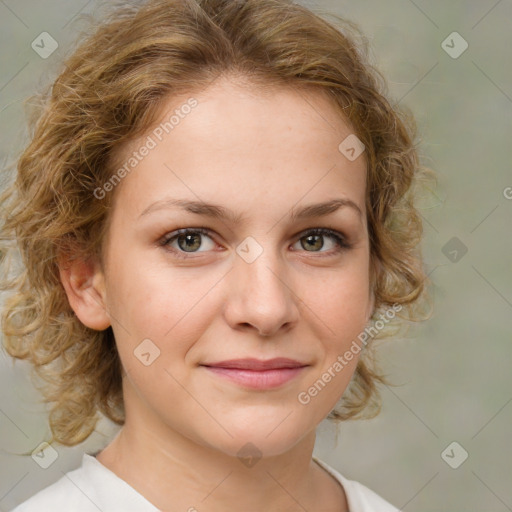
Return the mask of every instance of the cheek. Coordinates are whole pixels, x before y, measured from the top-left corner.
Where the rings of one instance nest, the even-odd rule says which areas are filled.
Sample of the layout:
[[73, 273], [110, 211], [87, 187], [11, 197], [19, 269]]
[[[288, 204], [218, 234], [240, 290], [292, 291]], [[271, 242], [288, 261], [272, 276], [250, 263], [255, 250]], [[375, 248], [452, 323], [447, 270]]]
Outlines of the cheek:
[[321, 356], [317, 372], [314, 377], [299, 397], [299, 401], [307, 404], [311, 401], [316, 409], [316, 414], [327, 415], [341, 398], [355, 372], [361, 351], [361, 344], [358, 337], [367, 325], [368, 320], [367, 315], [370, 303], [368, 271], [363, 268], [354, 268], [352, 272], [347, 272], [339, 275], [337, 279], [332, 279], [328, 287], [323, 290], [318, 290], [308, 304], [321, 321], [316, 321], [316, 326], [321, 326], [322, 332], [317, 334], [321, 344]]
[[334, 275], [321, 286], [316, 286], [313, 293], [308, 294], [307, 304], [318, 317], [323, 325], [328, 339], [332, 340], [335, 345], [343, 344], [347, 339], [356, 336], [366, 325], [370, 304], [369, 277], [367, 267], [359, 265]]
[[[169, 367], [176, 366], [176, 361], [183, 360], [190, 348], [211, 322], [213, 309], [209, 292], [219, 277], [214, 277], [191, 278], [189, 274], [167, 268], [145, 267], [139, 263], [124, 260], [110, 273], [107, 293], [109, 309], [121, 359], [129, 365], [138, 346], [146, 339], [150, 339], [160, 351], [159, 362], [167, 361]], [[131, 272], [130, 268], [139, 268], [139, 272]]]

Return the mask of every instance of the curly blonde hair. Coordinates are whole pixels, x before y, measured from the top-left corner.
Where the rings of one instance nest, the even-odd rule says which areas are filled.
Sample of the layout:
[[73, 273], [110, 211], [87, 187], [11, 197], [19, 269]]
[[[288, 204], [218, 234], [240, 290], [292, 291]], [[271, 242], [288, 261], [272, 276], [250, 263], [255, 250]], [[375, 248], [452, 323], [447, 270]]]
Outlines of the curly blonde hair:
[[[134, 5], [123, 3], [109, 13], [91, 35], [84, 34], [51, 89], [39, 95], [40, 107], [32, 118], [30, 141], [18, 159], [16, 179], [2, 194], [3, 290], [10, 292], [2, 312], [3, 343], [10, 356], [32, 362], [46, 401], [52, 405], [48, 416], [54, 441], [73, 446], [88, 437], [96, 426], [99, 411], [118, 424], [123, 424], [122, 370], [111, 328], [99, 332], [85, 327], [72, 311], [59, 277], [58, 256], [64, 252], [70, 257], [100, 257], [114, 193], [99, 200], [92, 192], [107, 182], [113, 173], [114, 153], [127, 142], [144, 133], [155, 120], [162, 102], [170, 96], [201, 90], [222, 74], [231, 73], [250, 79], [251, 83], [309, 88], [327, 94], [340, 116], [348, 118], [365, 147], [367, 166], [366, 202], [371, 256], [371, 282], [375, 297], [375, 310], [400, 304], [414, 320], [413, 305], [420, 303], [426, 285], [419, 245], [423, 228], [413, 200], [413, 185], [425, 172], [418, 162], [413, 116], [389, 104], [382, 75], [369, 63], [367, 44], [354, 25], [335, 16], [343, 30], [312, 11], [289, 0], [150, 0]], [[328, 418], [342, 420], [376, 414], [381, 407], [377, 384], [387, 380], [376, 370], [371, 349], [363, 350], [350, 385]]]

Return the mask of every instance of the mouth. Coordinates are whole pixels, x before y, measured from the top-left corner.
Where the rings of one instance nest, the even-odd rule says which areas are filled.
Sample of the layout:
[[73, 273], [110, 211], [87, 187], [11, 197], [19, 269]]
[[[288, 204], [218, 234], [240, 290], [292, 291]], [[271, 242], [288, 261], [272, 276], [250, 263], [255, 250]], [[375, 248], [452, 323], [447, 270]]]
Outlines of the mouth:
[[277, 388], [297, 377], [309, 365], [298, 361], [286, 358], [277, 358], [269, 360], [247, 359], [242, 359], [214, 362], [201, 365], [211, 373], [221, 378], [229, 380], [238, 385], [246, 388], [263, 390]]

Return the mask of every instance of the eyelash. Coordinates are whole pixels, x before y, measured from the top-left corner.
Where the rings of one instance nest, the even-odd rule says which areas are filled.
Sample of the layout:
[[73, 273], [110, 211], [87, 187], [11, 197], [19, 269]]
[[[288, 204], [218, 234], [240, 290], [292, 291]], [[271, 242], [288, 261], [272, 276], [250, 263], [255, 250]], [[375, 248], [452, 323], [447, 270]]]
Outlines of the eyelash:
[[[193, 252], [188, 253], [185, 251], [177, 250], [168, 246], [181, 235], [194, 234], [199, 234], [207, 236], [213, 240], [212, 233], [208, 228], [200, 227], [198, 228], [186, 228], [180, 229], [160, 239], [159, 244], [161, 246], [166, 250], [171, 252], [181, 259], [188, 259], [195, 256], [188, 256], [196, 253]], [[347, 241], [346, 237], [341, 233], [327, 228], [314, 228], [300, 233], [297, 240], [310, 236], [326, 235], [334, 239], [338, 247], [334, 251], [329, 254], [320, 253], [319, 257], [331, 257], [351, 248], [351, 244]], [[317, 251], [304, 251], [314, 253]]]

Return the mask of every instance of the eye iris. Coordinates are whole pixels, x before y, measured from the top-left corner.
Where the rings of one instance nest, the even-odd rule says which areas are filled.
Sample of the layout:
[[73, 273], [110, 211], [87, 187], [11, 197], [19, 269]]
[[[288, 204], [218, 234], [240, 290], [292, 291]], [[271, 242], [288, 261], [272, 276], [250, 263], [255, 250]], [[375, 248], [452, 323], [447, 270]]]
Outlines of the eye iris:
[[[192, 252], [197, 249], [201, 246], [200, 239], [201, 235], [198, 233], [192, 234], [185, 234], [179, 235], [177, 239], [179, 247], [183, 250], [188, 252]], [[180, 243], [185, 239], [185, 247]], [[195, 238], [196, 244], [193, 243]]]
[[[320, 250], [323, 246], [323, 239], [322, 235], [309, 235], [305, 237], [301, 240], [308, 240], [308, 241], [305, 246], [305, 244], [301, 241], [301, 246], [305, 249], [309, 247], [315, 250]], [[314, 240], [311, 244], [311, 239], [317, 239], [315, 240]]]
[[[202, 233], [200, 232], [192, 232], [179, 234], [175, 238], [180, 249], [185, 252], [194, 252], [200, 249]], [[324, 234], [320, 233], [311, 233], [311, 234], [304, 236], [300, 239], [302, 248], [316, 252], [322, 249], [324, 245]]]

